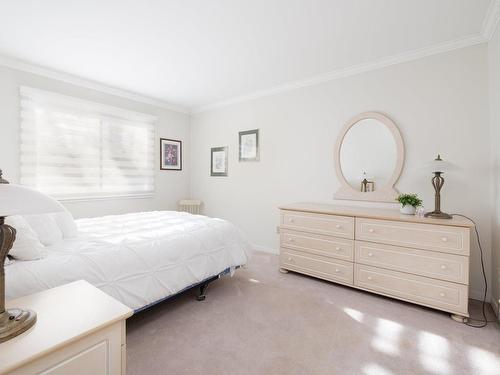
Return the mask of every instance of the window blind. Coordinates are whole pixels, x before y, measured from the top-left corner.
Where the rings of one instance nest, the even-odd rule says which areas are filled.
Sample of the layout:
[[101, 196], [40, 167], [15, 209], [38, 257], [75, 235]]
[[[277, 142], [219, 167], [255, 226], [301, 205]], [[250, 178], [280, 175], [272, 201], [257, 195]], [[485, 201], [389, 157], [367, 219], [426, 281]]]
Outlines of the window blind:
[[148, 195], [154, 193], [154, 161], [155, 117], [114, 107], [27, 87], [21, 87], [20, 92], [20, 158], [21, 184], [29, 186], [60, 199], [70, 199], [121, 196]]

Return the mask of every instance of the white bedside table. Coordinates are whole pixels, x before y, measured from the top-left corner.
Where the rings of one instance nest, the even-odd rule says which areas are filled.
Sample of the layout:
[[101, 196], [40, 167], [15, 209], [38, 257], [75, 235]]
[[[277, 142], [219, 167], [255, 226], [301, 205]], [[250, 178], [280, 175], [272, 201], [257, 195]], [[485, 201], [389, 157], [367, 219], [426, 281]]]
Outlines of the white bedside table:
[[33, 310], [37, 313], [37, 321], [34, 327], [19, 336], [0, 344], [0, 374], [15, 374], [80, 375], [117, 375], [125, 374], [125, 320], [133, 314], [132, 310], [85, 281], [82, 280], [7, 302], [7, 307], [21, 307]]

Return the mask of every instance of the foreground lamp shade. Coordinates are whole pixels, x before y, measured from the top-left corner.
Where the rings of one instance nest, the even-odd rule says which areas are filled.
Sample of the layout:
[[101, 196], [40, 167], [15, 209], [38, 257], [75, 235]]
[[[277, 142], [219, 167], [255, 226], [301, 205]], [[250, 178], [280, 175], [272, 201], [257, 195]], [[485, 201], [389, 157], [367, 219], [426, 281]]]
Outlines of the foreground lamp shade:
[[438, 154], [436, 158], [432, 161], [427, 164], [427, 167], [430, 172], [434, 174], [434, 176], [432, 179], [432, 184], [435, 190], [435, 207], [434, 211], [426, 213], [424, 217], [429, 217], [441, 219], [450, 219], [453, 217], [446, 213], [442, 212], [440, 207], [441, 201], [441, 197], [440, 192], [444, 184], [444, 179], [442, 174], [458, 169], [455, 165], [449, 162], [442, 160], [440, 155]]
[[4, 223], [5, 216], [28, 214], [35, 214], [61, 212], [65, 210], [61, 204], [52, 198], [45, 195], [37, 191], [20, 185], [10, 184], [2, 178], [2, 173], [0, 169], [0, 281], [0, 343], [15, 337], [32, 327], [36, 321], [36, 314], [34, 311], [17, 308], [5, 309], [5, 274], [4, 265], [8, 254], [15, 240], [16, 234], [16, 229]]
[[64, 211], [65, 209], [59, 202], [52, 198], [33, 189], [23, 186], [14, 184], [0, 183], [0, 217], [5, 217], [7, 216], [18, 215], [50, 213]]

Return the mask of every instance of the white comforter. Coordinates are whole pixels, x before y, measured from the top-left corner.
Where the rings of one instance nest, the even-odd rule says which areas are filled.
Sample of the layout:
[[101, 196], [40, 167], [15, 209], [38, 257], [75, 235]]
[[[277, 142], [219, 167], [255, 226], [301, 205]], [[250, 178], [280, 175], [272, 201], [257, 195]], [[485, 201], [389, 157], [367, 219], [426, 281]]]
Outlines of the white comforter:
[[232, 224], [224, 220], [172, 211], [160, 211], [107, 216], [97, 218], [76, 220], [80, 236], [74, 239], [67, 239], [55, 245], [47, 247], [48, 256], [42, 260], [32, 261], [17, 261], [6, 267], [6, 297], [10, 299], [29, 294], [77, 280], [84, 279], [135, 310], [178, 292], [187, 287], [215, 275], [230, 267], [246, 264], [250, 248], [239, 230]]

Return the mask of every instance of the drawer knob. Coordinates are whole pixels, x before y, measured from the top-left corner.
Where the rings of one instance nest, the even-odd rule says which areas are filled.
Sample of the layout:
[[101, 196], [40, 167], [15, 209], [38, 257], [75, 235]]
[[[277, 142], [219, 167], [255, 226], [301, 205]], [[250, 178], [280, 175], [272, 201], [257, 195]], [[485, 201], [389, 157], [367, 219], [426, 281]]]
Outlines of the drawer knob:
[[372, 228], [368, 229], [369, 234], [370, 233], [373, 233], [375, 231], [373, 230], [375, 229]]
[[442, 241], [445, 242], [449, 241], [448, 240], [448, 238], [446, 237], [442, 237]]
[[336, 251], [340, 251], [342, 249], [340, 247], [336, 247], [335, 249]]
[[445, 297], [445, 293], [441, 292], [439, 294], [440, 297]]
[[340, 229], [341, 227], [341, 225], [340, 224], [336, 224], [335, 227], [335, 228]]
[[288, 257], [288, 261], [293, 261], [293, 258], [292, 257]]
[[340, 271], [337, 267], [335, 270], [336, 273], [339, 273]]
[[288, 220], [291, 224], [292, 222], [293, 224], [294, 220], [293, 218], [289, 218], [289, 220]]
[[293, 242], [294, 240], [294, 239], [290, 237], [291, 238], [288, 238], [289, 243], [290, 242]]
[[368, 276], [367, 279], [367, 280], [371, 281], [372, 280], [372, 276]]
[[372, 257], [373, 255], [372, 251], [371, 253], [370, 251], [368, 254], [369, 257]]
[[443, 270], [445, 270], [447, 268], [446, 265], [442, 265], [439, 267]]

